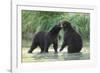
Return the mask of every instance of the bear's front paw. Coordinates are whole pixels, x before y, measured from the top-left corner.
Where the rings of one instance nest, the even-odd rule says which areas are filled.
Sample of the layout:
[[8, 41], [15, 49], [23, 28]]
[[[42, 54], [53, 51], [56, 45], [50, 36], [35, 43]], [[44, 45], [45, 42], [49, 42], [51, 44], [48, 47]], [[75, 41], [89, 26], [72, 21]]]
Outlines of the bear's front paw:
[[61, 49], [58, 51], [61, 52], [63, 50]]
[[31, 53], [33, 52], [29, 50], [28, 53], [32, 54]]

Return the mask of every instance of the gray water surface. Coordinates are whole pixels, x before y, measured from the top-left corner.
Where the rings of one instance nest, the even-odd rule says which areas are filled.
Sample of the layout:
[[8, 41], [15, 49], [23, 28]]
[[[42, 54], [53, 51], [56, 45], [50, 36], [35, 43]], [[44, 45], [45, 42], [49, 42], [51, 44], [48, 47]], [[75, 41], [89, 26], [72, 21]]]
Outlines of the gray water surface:
[[32, 52], [34, 53], [30, 54], [26, 52], [28, 52], [28, 49], [24, 49], [22, 52], [22, 62], [41, 62], [54, 61], [62, 61], [75, 60], [89, 60], [90, 58], [90, 50], [87, 48], [83, 48], [83, 50], [79, 53], [69, 53], [71, 54], [67, 53], [66, 49], [61, 52], [59, 52], [56, 54], [55, 54], [53, 49], [51, 49], [50, 48], [49, 53], [44, 53], [40, 54], [40, 52], [39, 54], [40, 50], [36, 50]]

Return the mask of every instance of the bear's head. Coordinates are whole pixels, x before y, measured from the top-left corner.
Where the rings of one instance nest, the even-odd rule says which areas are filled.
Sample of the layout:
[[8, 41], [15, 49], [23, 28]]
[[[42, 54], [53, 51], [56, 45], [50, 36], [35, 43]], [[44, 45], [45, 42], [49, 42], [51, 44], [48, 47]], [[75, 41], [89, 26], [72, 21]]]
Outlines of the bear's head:
[[63, 20], [65, 21], [60, 21], [59, 23], [61, 27], [62, 25], [62, 28], [67, 29], [71, 29], [72, 27], [70, 22]]
[[58, 23], [53, 27], [56, 29], [61, 29], [63, 26], [59, 23]]

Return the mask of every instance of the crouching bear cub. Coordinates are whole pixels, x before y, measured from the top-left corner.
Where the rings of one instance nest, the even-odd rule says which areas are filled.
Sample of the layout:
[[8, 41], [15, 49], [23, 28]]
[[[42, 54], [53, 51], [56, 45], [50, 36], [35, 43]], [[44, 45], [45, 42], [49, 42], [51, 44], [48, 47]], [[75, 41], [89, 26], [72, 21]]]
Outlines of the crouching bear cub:
[[41, 53], [44, 53], [42, 52], [47, 53], [48, 53], [49, 46], [52, 44], [53, 44], [53, 47], [55, 51], [55, 53], [57, 53], [58, 43], [57, 37], [59, 32], [61, 28], [60, 24], [56, 25], [48, 32], [44, 32], [44, 31], [39, 32], [34, 36], [31, 47], [28, 52], [28, 53], [32, 53], [32, 51], [36, 48], [38, 47], [36, 46], [39, 46], [41, 50], [40, 54]]
[[68, 53], [77, 53], [81, 51], [82, 47], [83, 43], [82, 45], [82, 40], [80, 35], [73, 29], [70, 22], [66, 21], [63, 21], [59, 23], [62, 25], [64, 32], [64, 38], [63, 43], [60, 50], [61, 51], [66, 47], [64, 46], [68, 46]]

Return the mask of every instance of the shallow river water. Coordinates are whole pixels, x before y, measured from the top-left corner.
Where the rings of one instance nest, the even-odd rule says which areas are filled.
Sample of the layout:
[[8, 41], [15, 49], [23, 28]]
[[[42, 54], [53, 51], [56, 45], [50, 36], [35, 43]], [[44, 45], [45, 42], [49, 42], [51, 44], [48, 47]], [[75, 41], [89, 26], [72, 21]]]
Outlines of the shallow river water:
[[22, 62], [42, 62], [55, 61], [62, 61], [75, 60], [89, 60], [90, 58], [90, 52], [89, 48], [85, 47], [81, 49], [83, 50], [79, 53], [74, 53], [70, 54], [66, 52], [68, 51], [66, 49], [61, 52], [58, 52], [58, 54], [54, 54], [54, 50], [52, 49], [49, 50], [49, 53], [41, 54], [38, 52], [41, 50], [36, 49], [35, 52], [34, 50], [32, 54], [28, 54], [28, 52], [27, 54], [28, 48], [23, 48], [22, 51], [22, 57], [21, 58]]

